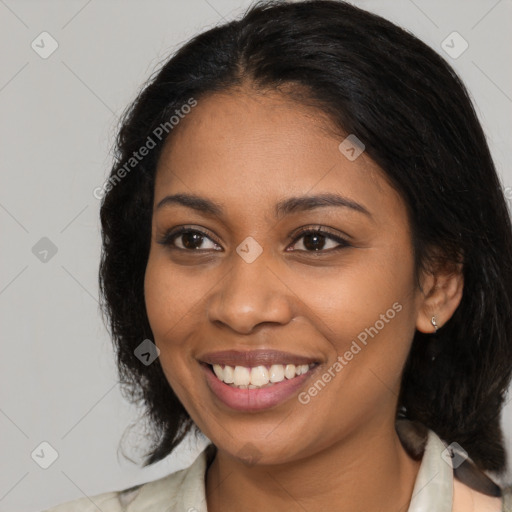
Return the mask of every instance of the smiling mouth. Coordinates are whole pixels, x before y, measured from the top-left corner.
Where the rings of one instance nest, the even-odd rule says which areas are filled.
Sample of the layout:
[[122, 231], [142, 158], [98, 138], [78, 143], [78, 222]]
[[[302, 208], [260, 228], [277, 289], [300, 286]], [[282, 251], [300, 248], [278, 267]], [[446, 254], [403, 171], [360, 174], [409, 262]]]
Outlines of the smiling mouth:
[[202, 363], [210, 368], [210, 371], [222, 382], [234, 388], [243, 389], [259, 389], [271, 387], [282, 382], [294, 379], [309, 372], [319, 364], [317, 363], [303, 364], [299, 365], [291, 364], [274, 364], [269, 366], [261, 365], [253, 367], [212, 364]]

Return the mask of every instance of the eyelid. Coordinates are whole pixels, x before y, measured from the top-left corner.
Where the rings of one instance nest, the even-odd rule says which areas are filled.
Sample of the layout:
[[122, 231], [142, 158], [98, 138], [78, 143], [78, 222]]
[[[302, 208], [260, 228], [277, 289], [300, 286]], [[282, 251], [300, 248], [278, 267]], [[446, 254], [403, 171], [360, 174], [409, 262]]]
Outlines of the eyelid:
[[304, 226], [299, 228], [290, 235], [294, 241], [298, 236], [306, 234], [312, 232], [319, 232], [324, 235], [327, 236], [344, 240], [348, 243], [348, 242], [351, 237], [347, 234], [344, 233], [337, 230], [333, 230], [323, 225], [314, 225], [310, 226]]
[[218, 241], [216, 237], [212, 234], [205, 228], [201, 228], [195, 227], [191, 225], [184, 225], [180, 226], [166, 230], [162, 236], [156, 242], [173, 249], [180, 250], [188, 252], [196, 252], [205, 251], [201, 249], [192, 250], [182, 249], [173, 245], [173, 241], [183, 233], [194, 232], [198, 233], [204, 237], [209, 239], [217, 245], [221, 246], [220, 242]]

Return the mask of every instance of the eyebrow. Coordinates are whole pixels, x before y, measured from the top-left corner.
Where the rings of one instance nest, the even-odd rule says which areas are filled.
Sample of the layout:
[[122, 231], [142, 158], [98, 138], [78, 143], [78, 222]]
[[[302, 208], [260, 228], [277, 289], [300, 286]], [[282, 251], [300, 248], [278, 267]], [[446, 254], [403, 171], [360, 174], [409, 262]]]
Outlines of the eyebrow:
[[[302, 196], [292, 197], [279, 201], [275, 207], [275, 214], [276, 218], [281, 218], [292, 213], [303, 211], [307, 211], [322, 207], [341, 207], [348, 208], [366, 215], [372, 217], [371, 213], [363, 206], [353, 200], [338, 194], [330, 193], [324, 193], [311, 196]], [[164, 197], [158, 204], [155, 210], [171, 205], [178, 204], [208, 215], [221, 217], [223, 214], [223, 207], [221, 204], [206, 198], [191, 194], [177, 194]]]

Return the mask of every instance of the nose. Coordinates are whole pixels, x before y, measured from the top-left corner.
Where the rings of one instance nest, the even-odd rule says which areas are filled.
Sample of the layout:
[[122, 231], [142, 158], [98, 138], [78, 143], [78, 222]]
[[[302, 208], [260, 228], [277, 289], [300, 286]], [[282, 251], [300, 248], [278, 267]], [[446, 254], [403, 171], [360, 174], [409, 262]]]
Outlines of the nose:
[[264, 251], [254, 262], [247, 263], [235, 252], [232, 257], [232, 265], [230, 269], [221, 281], [213, 290], [212, 295], [207, 303], [209, 322], [224, 325], [241, 334], [247, 334], [253, 331], [259, 324], [270, 323], [285, 325], [293, 318], [293, 302], [294, 294], [279, 276], [278, 272], [270, 267], [270, 259]]

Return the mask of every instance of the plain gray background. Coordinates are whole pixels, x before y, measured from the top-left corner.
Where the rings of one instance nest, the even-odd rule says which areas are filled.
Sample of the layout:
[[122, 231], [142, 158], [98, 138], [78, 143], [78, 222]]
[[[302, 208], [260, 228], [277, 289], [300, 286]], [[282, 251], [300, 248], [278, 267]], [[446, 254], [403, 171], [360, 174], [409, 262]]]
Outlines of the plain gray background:
[[[123, 0], [38, 1], [0, 0], [0, 39], [3, 57], [0, 72], [1, 159], [0, 218], [2, 224], [0, 286], [2, 338], [0, 405], [0, 438], [2, 469], [0, 476], [0, 511], [33, 512], [75, 498], [119, 489], [157, 478], [189, 464], [204, 445], [192, 442], [166, 460], [144, 471], [117, 454], [118, 444], [126, 427], [137, 418], [137, 411], [124, 402], [119, 391], [110, 341], [99, 314], [97, 276], [100, 249], [99, 204], [92, 191], [103, 183], [111, 163], [110, 153], [119, 115], [135, 96], [140, 86], [167, 56], [197, 32], [240, 14], [251, 2], [244, 0], [131, 1]], [[512, 198], [511, 143], [512, 105], [511, 36], [512, 0], [353, 0], [355, 4], [402, 25], [444, 55], [467, 84], [488, 138], [507, 195]], [[510, 401], [504, 411], [503, 424], [510, 453], [512, 449], [512, 406]], [[449, 35], [457, 31], [469, 47], [458, 57], [447, 55], [442, 45], [447, 37], [453, 53], [462, 51], [463, 40]], [[35, 462], [40, 453], [39, 464], [50, 463], [51, 450], [41, 442], [48, 442], [59, 456], [46, 470]], [[51, 50], [58, 43], [57, 50], [45, 59], [40, 54]]]

